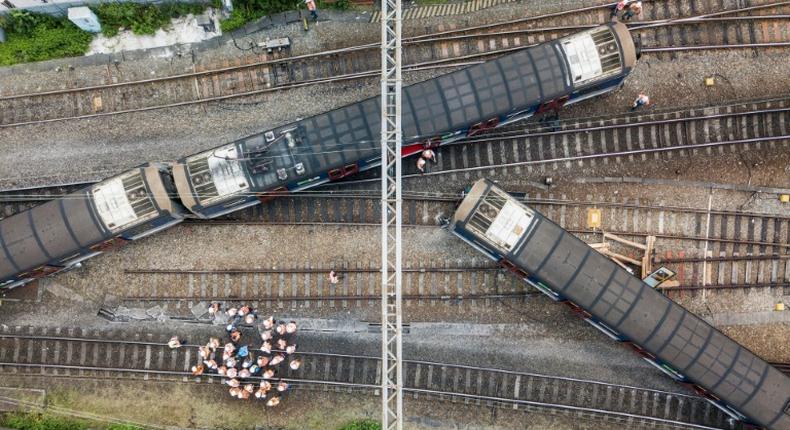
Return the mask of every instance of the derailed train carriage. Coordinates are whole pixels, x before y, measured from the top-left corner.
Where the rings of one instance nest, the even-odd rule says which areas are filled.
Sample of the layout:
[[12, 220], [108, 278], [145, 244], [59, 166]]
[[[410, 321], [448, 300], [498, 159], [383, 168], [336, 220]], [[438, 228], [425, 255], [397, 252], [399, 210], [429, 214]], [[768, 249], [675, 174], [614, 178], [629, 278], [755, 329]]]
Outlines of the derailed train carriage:
[[[634, 66], [638, 53], [627, 27], [620, 23], [611, 23], [554, 41], [544, 43], [477, 65], [406, 87], [402, 91], [403, 156], [407, 156], [428, 148], [435, 147], [543, 112], [609, 92], [618, 88]], [[380, 162], [380, 99], [376, 97], [254, 135], [220, 147], [181, 159], [173, 170], [180, 197], [185, 206], [200, 217], [213, 218], [255, 204], [279, 194], [298, 191], [378, 166]]]
[[488, 180], [483, 179], [475, 183], [458, 208], [451, 222], [451, 229], [453, 233], [554, 300], [564, 302], [588, 322], [612, 338], [629, 344], [646, 360], [676, 380], [688, 384], [731, 417], [740, 421], [773, 429], [790, 430], [790, 379], [785, 375], [701, 319], [666, 297], [536, 211], [521, 203]]
[[[247, 207], [281, 193], [298, 191], [375, 167], [380, 163], [380, 114], [378, 97], [367, 100], [257, 134], [180, 160], [173, 166], [161, 163], [130, 171], [96, 185], [0, 221], [0, 288], [10, 288], [71, 268], [111, 247], [117, 246], [176, 224], [186, 216], [210, 218]], [[619, 87], [636, 62], [637, 50], [625, 24], [611, 23], [557, 40], [526, 48], [503, 57], [407, 87], [403, 89], [403, 109], [404, 157], [418, 152], [425, 147], [434, 147], [542, 112], [612, 91]], [[182, 204], [192, 213], [183, 213]]]
[[0, 288], [14, 288], [41, 277], [47, 276], [77, 267], [85, 260], [131, 241], [139, 239], [181, 222], [185, 212], [179, 202], [171, 198], [175, 191], [168, 165], [154, 164], [139, 167], [73, 193], [58, 198], [0, 221]]

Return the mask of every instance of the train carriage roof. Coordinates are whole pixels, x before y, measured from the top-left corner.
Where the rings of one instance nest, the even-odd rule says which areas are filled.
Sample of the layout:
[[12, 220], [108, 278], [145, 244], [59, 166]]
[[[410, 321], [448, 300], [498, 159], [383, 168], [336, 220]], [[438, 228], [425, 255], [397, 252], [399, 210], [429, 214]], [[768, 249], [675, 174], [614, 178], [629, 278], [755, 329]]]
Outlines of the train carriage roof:
[[[591, 314], [595, 319], [646, 350], [681, 374], [757, 422], [771, 428], [788, 428], [790, 417], [786, 408], [790, 401], [790, 379], [706, 322], [635, 277], [558, 225], [526, 206], [521, 206], [524, 215], [533, 214], [534, 220], [526, 227], [514, 216], [507, 213], [507, 202], [518, 202], [513, 196], [501, 197], [506, 195], [489, 181], [484, 179], [475, 183], [453, 217], [454, 228], [473, 238], [475, 243], [487, 245], [490, 253], [503, 258]], [[493, 240], [503, 237], [497, 230], [497, 222], [517, 236], [508, 242]]]
[[[403, 88], [403, 102], [402, 125], [404, 142], [439, 136], [449, 130], [464, 129], [481, 120], [508, 114], [518, 107], [530, 106], [566, 93], [569, 89], [566, 65], [555, 42], [531, 47], [492, 61], [472, 66]], [[252, 156], [268, 145], [266, 153], [260, 152], [260, 158], [270, 160], [269, 169], [251, 175], [254, 190], [269, 190], [283, 182], [277, 175], [277, 169], [291, 169], [298, 163], [302, 163], [306, 172], [323, 172], [335, 167], [378, 156], [380, 152], [380, 101], [377, 96], [274, 129], [275, 135], [290, 130], [295, 134], [303, 133], [309, 145], [288, 145], [283, 141], [270, 146], [264, 137], [266, 133], [257, 134], [241, 140], [240, 145], [246, 157]]]
[[34, 269], [54, 260], [66, 257], [80, 249], [83, 245], [100, 241], [105, 237], [105, 233], [93, 216], [86, 189], [56, 199], [5, 219], [0, 224], [0, 245], [3, 249], [3, 254], [0, 260], [0, 279], [5, 279], [18, 273]]
[[[255, 193], [273, 191], [285, 186], [292, 190], [313, 182], [319, 175], [352, 165], [377, 160], [380, 155], [380, 100], [377, 96], [253, 135], [223, 146], [186, 157], [174, 169], [175, 181], [182, 200], [193, 211], [231, 202], [249, 192]], [[402, 128], [404, 145], [465, 131], [482, 122], [523, 114], [538, 105], [568, 95], [574, 91], [568, 62], [561, 45], [567, 38], [515, 50], [508, 55], [402, 88]], [[627, 45], [632, 44], [627, 28], [621, 24], [607, 24], [577, 35], [586, 41], [592, 34], [603, 35], [608, 48], [617, 37], [628, 37]], [[226, 152], [232, 147], [232, 154], [225, 156], [214, 155], [218, 151]], [[589, 77], [587, 84], [594, 84], [595, 80]]]

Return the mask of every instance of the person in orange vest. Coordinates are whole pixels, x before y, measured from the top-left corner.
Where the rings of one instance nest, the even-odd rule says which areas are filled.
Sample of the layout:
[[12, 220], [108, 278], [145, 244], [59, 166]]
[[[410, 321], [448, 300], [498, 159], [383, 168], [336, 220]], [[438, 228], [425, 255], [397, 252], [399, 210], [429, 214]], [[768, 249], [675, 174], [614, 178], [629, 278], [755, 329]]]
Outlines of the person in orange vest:
[[311, 18], [315, 21], [317, 21], [318, 17], [316, 9], [316, 5], [315, 0], [305, 0], [305, 3], [307, 7], [310, 12]]

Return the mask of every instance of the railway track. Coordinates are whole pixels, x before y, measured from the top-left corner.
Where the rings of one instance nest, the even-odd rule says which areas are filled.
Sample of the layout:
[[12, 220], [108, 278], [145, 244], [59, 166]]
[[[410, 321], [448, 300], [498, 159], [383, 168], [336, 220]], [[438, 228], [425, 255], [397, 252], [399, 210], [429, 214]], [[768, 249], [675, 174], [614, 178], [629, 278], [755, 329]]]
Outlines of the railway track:
[[[104, 303], [100, 315], [112, 321], [153, 320], [164, 318], [208, 324], [213, 323], [206, 309], [210, 302], [238, 305], [246, 302], [259, 309], [288, 309], [314, 316], [349, 311], [363, 319], [378, 317], [381, 296], [379, 267], [375, 261], [353, 264], [343, 263], [335, 267], [317, 268], [289, 267], [280, 265], [276, 268], [198, 270], [180, 269], [124, 269], [125, 285], [113, 290]], [[473, 260], [469, 262], [459, 260], [454, 264], [416, 268], [411, 264], [404, 270], [403, 297], [405, 313], [421, 321], [427, 308], [433, 313], [467, 314], [494, 311], [500, 312], [511, 311], [527, 300], [541, 294], [490, 262]], [[691, 279], [678, 264], [665, 261], [659, 264], [679, 272], [680, 285], [666, 290], [686, 292], [702, 289], [720, 291], [742, 288], [790, 288], [785, 276], [775, 280], [750, 278], [745, 282], [729, 278], [708, 280], [703, 288], [700, 279]], [[780, 261], [786, 268], [787, 259], [771, 255], [770, 259], [744, 260], [744, 267], [765, 272], [765, 266], [755, 266], [761, 261]], [[330, 284], [325, 276], [333, 268], [345, 276], [338, 285]]]
[[[683, 112], [654, 112], [649, 114], [590, 119], [561, 123], [557, 130], [548, 130], [536, 123], [504, 129], [441, 149], [438, 164], [426, 175], [415, 174], [415, 166], [405, 163], [406, 189], [447, 189], [448, 193], [436, 197], [407, 193], [404, 203], [404, 222], [410, 225], [435, 225], [439, 215], [450, 216], [458, 199], [448, 192], [481, 176], [496, 177], [501, 173], [517, 177], [526, 173], [549, 174], [558, 168], [573, 169], [601, 164], [656, 160], [699, 154], [713, 155], [739, 151], [747, 142], [773, 149], [788, 147], [788, 121], [790, 117], [790, 98], [717, 107], [693, 109]], [[620, 201], [590, 197], [576, 204], [566, 197], [534, 193], [521, 197], [565, 228], [589, 240], [595, 240], [600, 230], [630, 237], [655, 236], [659, 239], [657, 261], [677, 270], [680, 283], [685, 288], [723, 289], [765, 287], [788, 287], [790, 265], [787, 258], [790, 229], [787, 216], [696, 208], [671, 207], [662, 202]], [[207, 223], [338, 224], [378, 224], [380, 220], [378, 192], [372, 189], [370, 183], [379, 184], [373, 171], [367, 177], [276, 200]], [[23, 190], [0, 196], [0, 200], [11, 201], [13, 205], [3, 205], [5, 214], [55, 194], [44, 188], [43, 196]], [[585, 223], [590, 209], [601, 209], [602, 224], [599, 230], [591, 230]], [[449, 185], [435, 186], [435, 175], [450, 175]], [[701, 243], [710, 243], [706, 259]]]
[[[552, 127], [533, 122], [525, 126], [497, 131], [438, 149], [438, 165], [430, 166], [426, 174], [420, 174], [413, 163], [404, 163], [403, 175], [415, 189], [433, 189], [437, 187], [435, 175], [449, 175], [455, 185], [462, 177], [465, 184], [486, 176], [533, 174], [549, 175], [560, 168], [569, 169], [614, 165], [638, 161], [671, 161], [697, 155], [723, 155], [743, 152], [744, 148], [773, 149], [790, 147], [790, 98], [670, 112], [659, 112], [575, 120]], [[378, 171], [373, 170], [356, 176], [353, 180], [345, 181], [344, 186], [378, 181]]]
[[93, 183], [91, 182], [83, 182], [79, 183], [65, 183], [42, 187], [24, 188], [20, 188], [9, 190], [0, 190], [0, 219], [4, 218], [23, 211], [42, 203], [76, 191]]
[[[423, 361], [404, 360], [404, 395], [410, 399], [432, 399], [459, 402], [473, 406], [498, 406], [595, 418], [627, 425], [666, 428], [731, 428], [726, 416], [702, 398], [679, 393], [586, 380], [471, 366]], [[188, 369], [196, 359], [197, 348], [185, 347], [175, 350], [168, 349], [165, 339], [118, 332], [99, 338], [99, 332], [87, 332], [80, 329], [46, 329], [2, 326], [0, 333], [0, 368], [6, 376], [80, 379], [131, 380], [153, 382], [199, 382], [216, 383], [220, 380], [210, 375], [192, 377]], [[375, 393], [379, 385], [380, 362], [378, 357], [301, 352], [305, 364], [297, 371], [286, 370], [283, 377], [298, 389], [314, 389]]]
[[[254, 63], [164, 77], [31, 93], [0, 96], [0, 127], [6, 127], [144, 111], [201, 103], [226, 101], [233, 98], [261, 95], [274, 91], [302, 86], [375, 77], [379, 70], [378, 57], [369, 53], [379, 48], [376, 43], [292, 57], [270, 58], [266, 54]], [[643, 52], [653, 55], [675, 55], [683, 49], [757, 49], [790, 46], [790, 35], [772, 23], [790, 16], [781, 14], [790, 11], [790, 2], [759, 2], [751, 7], [731, 6], [727, 0], [691, 3], [690, 7], [683, 7], [680, 2], [662, 2], [665, 6], [671, 3], [679, 3], [672, 7], [652, 7], [648, 21], [634, 22], [633, 27], [647, 45]], [[471, 64], [533, 44], [563, 36], [608, 20], [608, 7], [596, 7], [505, 22], [490, 26], [475, 27], [408, 38], [404, 41], [404, 62], [407, 70], [422, 70]], [[117, 76], [109, 77], [110, 83], [119, 80]], [[748, 16], [742, 14], [765, 13], [765, 15]], [[573, 17], [572, 24], [567, 21], [569, 14]]]
[[[129, 282], [115, 290], [110, 298], [105, 300], [103, 316], [114, 321], [154, 319], [160, 316], [203, 323], [212, 323], [207, 311], [207, 302], [218, 301], [226, 304], [249, 303], [257, 309], [287, 309], [303, 311], [312, 316], [323, 313], [332, 314], [342, 310], [352, 310], [360, 318], [376, 318], [380, 312], [380, 268], [376, 261], [350, 263], [338, 263], [336, 267], [312, 267], [309, 263], [299, 266], [279, 265], [264, 269], [184, 270], [127, 269], [123, 275]], [[438, 264], [427, 267], [418, 266], [413, 262], [405, 261], [403, 273], [403, 299], [407, 314], [429, 308], [454, 313], [480, 312], [494, 308], [502, 310], [507, 306], [503, 301], [520, 300], [539, 294], [487, 261], [472, 260], [467, 265], [462, 262]], [[344, 276], [338, 284], [329, 284], [327, 274], [332, 268]], [[145, 318], [139, 312], [130, 314], [129, 310], [145, 310]]]
[[[433, 175], [449, 175], [453, 181], [451, 187], [458, 187], [484, 175], [536, 173], [547, 174], [559, 168], [580, 168], [647, 160], [672, 160], [677, 156], [735, 153], [745, 146], [760, 148], [765, 144], [770, 149], [787, 147], [790, 133], [790, 97], [767, 100], [746, 101], [735, 104], [687, 109], [683, 111], [647, 111], [638, 115], [622, 115], [577, 119], [560, 122], [553, 128], [534, 121], [508, 126], [440, 149], [439, 164], [431, 167], [428, 175], [419, 175], [411, 162], [404, 163], [404, 177], [409, 188], [422, 189], [431, 182], [431, 189], [437, 188]], [[40, 202], [91, 185], [91, 181], [75, 184], [55, 184], [48, 187], [0, 190], [0, 216], [9, 216]], [[354, 180], [319, 188], [323, 190], [354, 192], [368, 191], [378, 172], [372, 171], [355, 176]], [[412, 209], [410, 223], [418, 223]]]

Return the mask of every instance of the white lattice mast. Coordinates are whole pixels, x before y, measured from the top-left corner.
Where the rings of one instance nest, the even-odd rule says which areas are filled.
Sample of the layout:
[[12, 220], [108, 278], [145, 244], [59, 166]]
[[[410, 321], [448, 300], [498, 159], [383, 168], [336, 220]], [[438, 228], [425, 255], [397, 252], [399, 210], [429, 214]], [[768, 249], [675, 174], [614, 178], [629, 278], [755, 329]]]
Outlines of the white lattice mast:
[[381, 35], [382, 39], [381, 56], [382, 64], [381, 87], [381, 150], [382, 172], [381, 176], [382, 250], [382, 375], [381, 383], [382, 399], [382, 429], [387, 430], [403, 430], [402, 384], [401, 295], [402, 274], [401, 269], [402, 243], [401, 233], [402, 215], [401, 172], [401, 144], [402, 140], [401, 119], [401, 0], [382, 0]]

